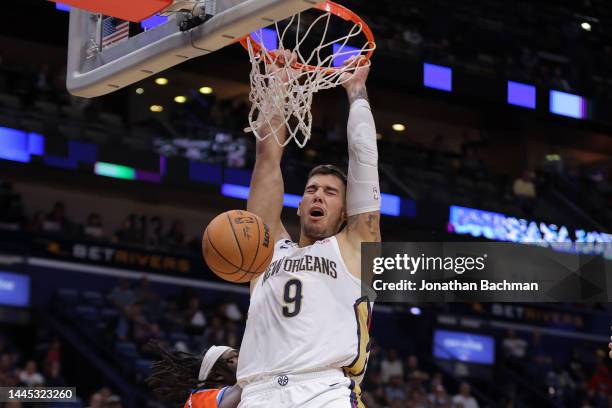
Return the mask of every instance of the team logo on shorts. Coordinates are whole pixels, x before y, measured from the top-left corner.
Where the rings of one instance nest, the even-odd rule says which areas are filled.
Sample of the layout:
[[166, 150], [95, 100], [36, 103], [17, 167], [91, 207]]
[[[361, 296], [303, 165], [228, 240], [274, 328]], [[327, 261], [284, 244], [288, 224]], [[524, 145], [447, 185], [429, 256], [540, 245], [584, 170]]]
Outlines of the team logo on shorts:
[[277, 381], [279, 385], [283, 386], [287, 385], [289, 381], [288, 376], [284, 375], [282, 375], [278, 377]]

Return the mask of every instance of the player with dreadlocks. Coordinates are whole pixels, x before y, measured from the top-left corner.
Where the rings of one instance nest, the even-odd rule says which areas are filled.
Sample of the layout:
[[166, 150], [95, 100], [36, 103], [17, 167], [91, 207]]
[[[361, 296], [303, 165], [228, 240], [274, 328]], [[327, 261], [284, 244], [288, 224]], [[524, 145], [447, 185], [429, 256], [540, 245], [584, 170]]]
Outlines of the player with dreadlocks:
[[151, 375], [146, 379], [147, 385], [151, 387], [156, 395], [162, 402], [175, 406], [180, 406], [184, 404], [184, 408], [236, 408], [240, 401], [241, 389], [236, 383], [236, 374], [238, 355], [238, 351], [226, 346], [212, 346], [199, 355], [195, 355], [187, 352], [169, 350], [163, 346], [156, 340], [152, 340], [146, 345], [145, 350], [161, 358], [153, 363]]

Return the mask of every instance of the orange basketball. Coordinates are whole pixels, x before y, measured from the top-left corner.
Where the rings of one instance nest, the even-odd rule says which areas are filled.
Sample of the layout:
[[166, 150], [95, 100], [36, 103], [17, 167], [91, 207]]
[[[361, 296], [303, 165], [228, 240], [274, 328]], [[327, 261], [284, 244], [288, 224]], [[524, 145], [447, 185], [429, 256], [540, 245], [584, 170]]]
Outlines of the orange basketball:
[[221, 278], [228, 281], [240, 283], [251, 281], [266, 269], [272, 259], [274, 243], [271, 236], [269, 228], [260, 217], [250, 212], [241, 210], [231, 210], [217, 216], [211, 221], [204, 232], [202, 243], [203, 256], [210, 269]]

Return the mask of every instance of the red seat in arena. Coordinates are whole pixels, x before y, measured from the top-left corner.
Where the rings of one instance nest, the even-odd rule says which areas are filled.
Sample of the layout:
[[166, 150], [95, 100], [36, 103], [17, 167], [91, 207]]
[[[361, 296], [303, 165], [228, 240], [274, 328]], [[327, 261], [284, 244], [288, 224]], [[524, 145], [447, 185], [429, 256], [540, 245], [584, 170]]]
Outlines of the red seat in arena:
[[174, 0], [81, 0], [51, 0], [49, 1], [57, 2], [88, 11], [115, 17], [125, 20], [135, 22], [139, 22], [163, 10], [172, 4]]

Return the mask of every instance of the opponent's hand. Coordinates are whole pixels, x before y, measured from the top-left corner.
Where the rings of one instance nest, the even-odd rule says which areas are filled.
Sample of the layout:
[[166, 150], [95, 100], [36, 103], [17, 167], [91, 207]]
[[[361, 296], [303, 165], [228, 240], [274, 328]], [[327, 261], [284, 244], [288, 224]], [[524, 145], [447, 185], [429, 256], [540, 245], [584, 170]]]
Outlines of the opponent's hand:
[[612, 360], [612, 335], [611, 337], [611, 342], [609, 344], [609, 356]]
[[354, 57], [354, 56], [344, 61], [343, 66], [347, 66], [351, 67], [340, 76], [340, 81], [348, 93], [357, 89], [365, 88], [365, 84], [369, 74], [370, 67], [366, 60], [362, 57]]

